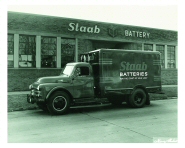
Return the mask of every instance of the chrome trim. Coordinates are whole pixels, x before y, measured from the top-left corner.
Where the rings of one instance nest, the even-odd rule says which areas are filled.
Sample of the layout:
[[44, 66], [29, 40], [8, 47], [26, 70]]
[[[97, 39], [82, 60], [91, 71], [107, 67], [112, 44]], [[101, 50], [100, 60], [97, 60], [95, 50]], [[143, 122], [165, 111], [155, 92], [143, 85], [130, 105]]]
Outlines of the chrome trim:
[[33, 88], [32, 83], [30, 86], [29, 84], [29, 89], [32, 89]]
[[153, 86], [151, 87], [145, 87], [148, 88], [159, 88], [163, 86]]

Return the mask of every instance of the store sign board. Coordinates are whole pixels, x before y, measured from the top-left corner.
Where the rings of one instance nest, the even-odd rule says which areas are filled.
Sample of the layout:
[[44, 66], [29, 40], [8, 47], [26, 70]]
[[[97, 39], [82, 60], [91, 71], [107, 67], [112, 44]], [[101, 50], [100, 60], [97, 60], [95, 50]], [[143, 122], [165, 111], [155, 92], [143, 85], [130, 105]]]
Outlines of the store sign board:
[[96, 25], [92, 27], [85, 26], [81, 26], [77, 23], [69, 23], [69, 27], [68, 30], [71, 31], [81, 32], [90, 33], [96, 33], [96, 34], [100, 33], [100, 28]]
[[58, 35], [59, 34], [66, 37], [75, 38], [73, 37], [78, 38], [78, 36], [85, 38], [100, 39], [112, 39], [121, 41], [123, 40], [136, 41], [140, 41], [144, 40], [153, 42], [168, 43], [173, 43], [177, 44], [177, 42], [178, 32], [176, 31], [165, 30], [152, 28], [143, 27], [127, 25], [108, 23], [101, 23], [101, 22], [72, 19], [56, 17], [48, 17], [40, 15], [24, 14], [17, 13], [13, 12], [8, 12], [8, 32], [22, 34], [29, 33], [33, 34], [37, 34], [39, 32], [45, 35], [45, 33], [48, 34]]
[[[68, 30], [72, 32], [73, 31], [77, 32], [90, 33], [99, 34], [101, 30], [100, 31], [100, 27], [97, 26], [99, 25], [89, 26], [81, 25], [78, 23], [71, 23], [73, 22], [69, 23]], [[129, 30], [123, 30], [123, 33], [125, 37], [129, 37], [144, 38], [150, 38], [150, 33], [146, 32], [139, 31]], [[108, 34], [112, 37], [116, 37], [118, 34], [118, 29], [114, 29], [113, 27], [109, 28], [108, 29]]]
[[126, 30], [125, 30], [124, 34], [125, 32], [125, 36], [131, 37], [144, 38], [149, 38], [150, 37], [150, 33], [138, 31]]

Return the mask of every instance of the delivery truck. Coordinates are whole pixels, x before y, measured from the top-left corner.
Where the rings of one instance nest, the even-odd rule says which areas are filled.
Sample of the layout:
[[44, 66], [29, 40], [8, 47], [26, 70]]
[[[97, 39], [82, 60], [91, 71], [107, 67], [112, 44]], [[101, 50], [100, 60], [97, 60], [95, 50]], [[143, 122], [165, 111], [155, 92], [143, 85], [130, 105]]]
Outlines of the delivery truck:
[[44, 110], [48, 110], [51, 114], [66, 114], [71, 107], [81, 105], [87, 105], [91, 103], [103, 103], [108, 102], [114, 105], [121, 105], [124, 101], [131, 107], [136, 108], [140, 108], [146, 105], [149, 105], [150, 103], [149, 93], [161, 93], [161, 65], [160, 52], [154, 51], [125, 50], [121, 49], [97, 49], [80, 55], [80, 62], [67, 63], [65, 67], [59, 75], [57, 76], [42, 77], [37, 79], [34, 83], [29, 86], [31, 92], [27, 96], [27, 103], [36, 103], [38, 107]]

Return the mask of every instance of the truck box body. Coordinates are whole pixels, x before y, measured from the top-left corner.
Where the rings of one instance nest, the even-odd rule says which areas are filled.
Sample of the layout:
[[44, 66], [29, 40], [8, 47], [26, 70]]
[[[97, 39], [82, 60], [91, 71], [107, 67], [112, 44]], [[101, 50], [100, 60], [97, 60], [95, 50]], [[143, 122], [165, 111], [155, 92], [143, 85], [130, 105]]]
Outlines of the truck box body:
[[160, 52], [146, 51], [125, 50], [117, 49], [100, 49], [88, 53], [89, 57], [85, 59], [88, 60], [92, 66], [95, 79], [95, 83], [96, 87], [99, 87], [101, 91], [101, 95], [102, 95], [109, 92], [116, 92], [128, 93], [138, 86], [141, 86], [146, 89], [148, 93], [153, 92], [160, 91], [161, 89], [161, 71]]

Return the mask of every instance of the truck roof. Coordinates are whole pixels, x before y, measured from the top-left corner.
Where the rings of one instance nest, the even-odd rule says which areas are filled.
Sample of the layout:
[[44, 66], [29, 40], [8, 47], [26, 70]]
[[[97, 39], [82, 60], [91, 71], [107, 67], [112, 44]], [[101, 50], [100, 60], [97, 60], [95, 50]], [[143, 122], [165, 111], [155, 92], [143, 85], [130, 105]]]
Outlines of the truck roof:
[[135, 50], [121, 49], [98, 49], [96, 50], [90, 51], [89, 53], [95, 52], [98, 51], [122, 51], [126, 52], [139, 53], [145, 53], [158, 54], [161, 52], [157, 51], [147, 51]]
[[75, 66], [76, 65], [85, 65], [83, 66], [88, 65], [90, 64], [86, 62], [70, 62], [72, 63], [67, 63], [67, 65]]

